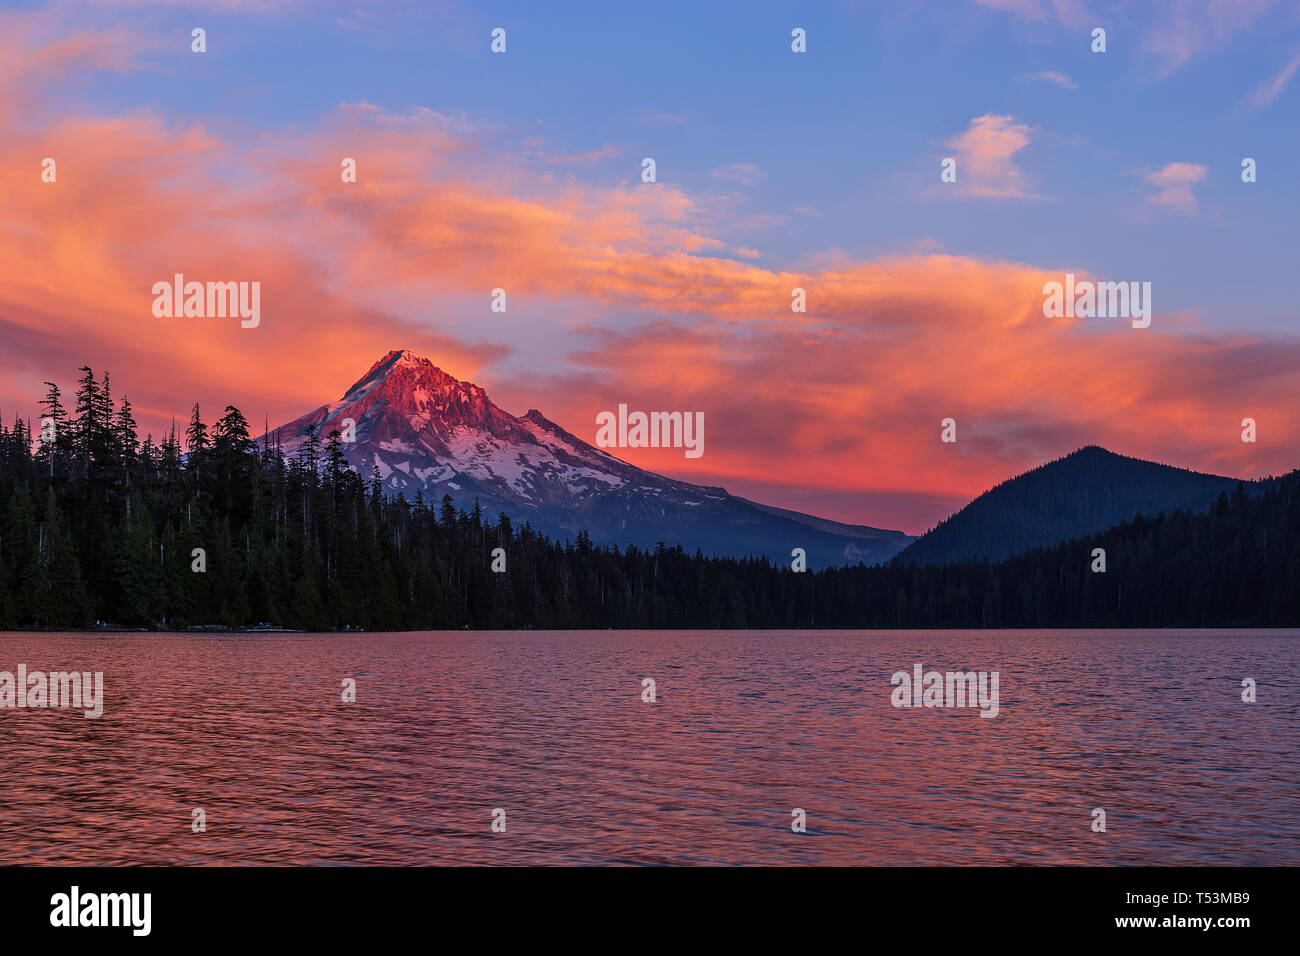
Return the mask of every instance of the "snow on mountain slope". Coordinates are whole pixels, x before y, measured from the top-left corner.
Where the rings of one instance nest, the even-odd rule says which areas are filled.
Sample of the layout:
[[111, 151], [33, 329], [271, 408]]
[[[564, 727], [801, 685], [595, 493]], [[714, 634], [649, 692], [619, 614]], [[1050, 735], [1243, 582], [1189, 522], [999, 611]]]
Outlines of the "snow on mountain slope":
[[376, 467], [386, 493], [413, 499], [418, 491], [433, 507], [446, 494], [460, 507], [471, 508], [476, 499], [490, 518], [501, 512], [530, 523], [541, 532], [565, 538], [585, 529], [597, 543], [652, 547], [660, 541], [719, 555], [765, 555], [786, 564], [794, 547], [806, 549], [810, 566], [887, 560], [912, 540], [902, 533], [845, 525], [748, 502], [719, 488], [690, 484], [639, 469], [579, 439], [533, 409], [517, 418], [495, 405], [480, 386], [458, 380], [408, 350], [395, 350], [382, 357], [343, 397], [274, 430], [270, 436], [290, 458], [298, 454], [311, 427], [322, 444], [332, 430], [345, 431], [345, 418], [355, 422], [355, 441], [342, 446], [349, 464], [368, 480]]

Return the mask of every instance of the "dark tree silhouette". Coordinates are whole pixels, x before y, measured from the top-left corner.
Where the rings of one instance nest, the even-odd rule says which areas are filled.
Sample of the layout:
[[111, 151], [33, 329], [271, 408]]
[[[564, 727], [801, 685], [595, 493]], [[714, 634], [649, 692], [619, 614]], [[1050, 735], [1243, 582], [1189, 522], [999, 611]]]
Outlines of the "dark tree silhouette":
[[[364, 479], [348, 466], [338, 432], [309, 438], [297, 459], [286, 459], [278, 447], [251, 440], [244, 415], [229, 405], [209, 433], [195, 404], [183, 454], [174, 424], [163, 440], [139, 439], [129, 403], [113, 404], [108, 384], [83, 367], [73, 419], [63, 410], [58, 388], [50, 383], [41, 410], [56, 423], [53, 442], [21, 420], [0, 424], [0, 628], [77, 627], [99, 621], [150, 628], [271, 623], [306, 629], [593, 628], [780, 628], [1300, 626], [1300, 473], [1219, 494], [1205, 509], [1137, 517], [1096, 534], [1005, 558], [921, 566], [902, 562], [798, 573], [765, 559], [718, 558], [661, 543], [655, 549], [599, 547], [581, 530], [572, 541], [554, 541], [503, 515], [489, 523], [478, 506], [468, 515], [444, 495], [437, 507], [382, 495], [378, 472]], [[494, 548], [506, 550], [506, 572], [491, 571]], [[1095, 548], [1106, 550], [1106, 573], [1092, 571]], [[192, 571], [193, 550], [205, 551], [206, 571]], [[1056, 501], [1069, 494], [1052, 484]]]

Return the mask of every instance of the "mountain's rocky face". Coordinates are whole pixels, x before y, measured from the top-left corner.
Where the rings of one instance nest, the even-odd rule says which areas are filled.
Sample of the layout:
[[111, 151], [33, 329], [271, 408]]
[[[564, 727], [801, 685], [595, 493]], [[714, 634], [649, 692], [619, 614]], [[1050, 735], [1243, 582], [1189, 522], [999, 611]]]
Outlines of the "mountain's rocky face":
[[886, 561], [912, 540], [902, 533], [839, 523], [756, 505], [721, 489], [678, 481], [637, 468], [575, 437], [534, 409], [517, 418], [495, 405], [480, 386], [458, 380], [406, 349], [386, 354], [341, 398], [271, 432], [287, 456], [298, 454], [311, 426], [322, 443], [332, 430], [346, 431], [345, 418], [354, 422], [355, 440], [342, 446], [349, 463], [368, 481], [377, 467], [385, 493], [413, 499], [418, 491], [433, 508], [445, 494], [467, 510], [477, 500], [490, 518], [502, 512], [547, 534], [566, 539], [585, 529], [596, 543], [653, 547], [660, 541], [715, 555], [764, 555], [788, 565], [793, 548], [805, 548], [809, 566]]

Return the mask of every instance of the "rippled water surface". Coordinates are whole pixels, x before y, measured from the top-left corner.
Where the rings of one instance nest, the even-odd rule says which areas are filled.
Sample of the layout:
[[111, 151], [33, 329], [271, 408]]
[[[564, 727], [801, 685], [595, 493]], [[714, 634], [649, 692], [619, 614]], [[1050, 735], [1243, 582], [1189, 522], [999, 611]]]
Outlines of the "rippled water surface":
[[[1295, 684], [1300, 632], [484, 632], [298, 635], [175, 635], [0, 634], [0, 670], [102, 670], [106, 705], [97, 721], [68, 710], [0, 710], [0, 863], [153, 864], [798, 864], [1010, 864], [1015, 863], [1300, 864], [1300, 695]], [[889, 675], [919, 662], [939, 670], [998, 670], [1001, 713], [985, 720], [974, 710], [894, 709]], [[807, 810], [807, 833], [791, 833], [791, 808]], [[1245, 676], [1258, 681], [1258, 704], [1240, 700]], [[1108, 833], [1091, 832], [1093, 807], [1107, 812]], [[340, 701], [343, 678], [357, 680], [357, 702]], [[642, 678], [655, 679], [658, 702], [642, 702]], [[506, 809], [507, 832], [491, 832], [493, 809]], [[206, 811], [207, 832], [191, 832], [192, 809]]]

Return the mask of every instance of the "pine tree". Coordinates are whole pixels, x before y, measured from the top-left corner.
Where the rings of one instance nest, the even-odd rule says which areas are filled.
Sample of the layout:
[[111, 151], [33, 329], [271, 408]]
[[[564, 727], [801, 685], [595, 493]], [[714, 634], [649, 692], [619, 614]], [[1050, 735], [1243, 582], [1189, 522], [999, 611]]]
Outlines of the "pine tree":
[[[47, 393], [41, 403], [44, 414], [40, 433], [42, 443], [39, 455], [46, 463], [48, 477], [55, 478], [56, 465], [60, 466], [66, 461], [71, 445], [71, 432], [66, 411], [61, 402], [61, 393], [56, 383], [44, 382], [48, 387]], [[53, 430], [53, 441], [48, 439], [47, 423]]]
[[207, 425], [202, 421], [199, 403], [193, 405], [191, 420], [186, 430], [186, 443], [188, 454], [186, 461], [186, 472], [193, 475], [192, 483], [196, 499], [202, 497], [204, 466], [210, 444]]

